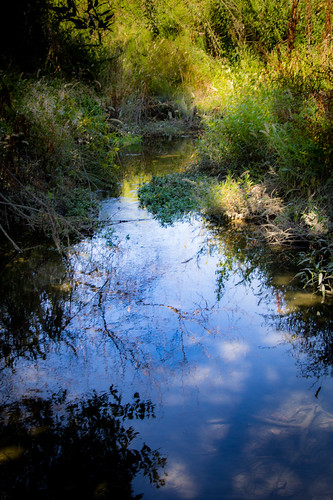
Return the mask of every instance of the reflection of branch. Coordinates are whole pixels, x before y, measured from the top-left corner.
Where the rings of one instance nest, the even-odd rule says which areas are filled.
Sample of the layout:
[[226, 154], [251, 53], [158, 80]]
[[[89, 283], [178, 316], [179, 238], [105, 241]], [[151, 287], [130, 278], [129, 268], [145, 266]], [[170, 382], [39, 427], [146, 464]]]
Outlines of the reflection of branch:
[[92, 302], [97, 295], [98, 294], [100, 294], [103, 289], [107, 284], [109, 280], [109, 278], [108, 277], [101, 287], [99, 287], [92, 297], [80, 307], [80, 308], [74, 315], [67, 319], [64, 325], [64, 331], [66, 328], [73, 319], [78, 316], [85, 307]]
[[[178, 321], [182, 344], [182, 350], [184, 358], [184, 361], [186, 361], [186, 355], [183, 341], [183, 337], [184, 333], [190, 336], [193, 341], [193, 332], [187, 328], [185, 323], [188, 322], [196, 323], [198, 325], [206, 332], [210, 335], [213, 335], [215, 332], [206, 327], [203, 323], [207, 323], [207, 319], [202, 315], [203, 311], [210, 311], [214, 308], [202, 308], [200, 307], [192, 312], [183, 312], [179, 309], [173, 306], [165, 304], [157, 304], [143, 303], [140, 301], [141, 305], [151, 307], [162, 307], [170, 310], [175, 313], [178, 317]], [[197, 342], [204, 350], [205, 348], [201, 342]], [[194, 318], [201, 313], [201, 319]]]
[[[194, 322], [196, 321], [205, 331], [211, 335], [213, 334], [213, 332], [203, 325], [200, 321], [201, 320], [197, 320], [192, 316], [196, 316], [200, 313], [202, 314], [203, 311], [212, 311], [210, 310], [214, 308], [199, 308], [190, 313], [188, 312], [183, 312], [179, 309], [173, 306], [172, 306], [165, 304], [160, 304], [140, 303], [144, 306], [157, 307], [163, 307], [168, 309], [172, 311], [176, 314], [178, 315], [179, 321], [190, 321]], [[207, 319], [203, 317], [202, 319], [203, 321], [207, 321]]]
[[[295, 428], [299, 428], [305, 431], [309, 429], [312, 425], [314, 421], [319, 414], [318, 407], [306, 406], [296, 410], [293, 414], [279, 417], [277, 414], [277, 418], [261, 417], [256, 417], [262, 422], [268, 424], [274, 425], [277, 427]], [[329, 415], [326, 411], [325, 414]]]
[[131, 357], [133, 362], [134, 362], [138, 368], [140, 364], [138, 361], [138, 356], [136, 356], [134, 350], [118, 336], [117, 336], [115, 332], [110, 330], [107, 324], [105, 316], [105, 310], [103, 310], [101, 306], [102, 304], [102, 298], [101, 296], [99, 304], [104, 327], [104, 331], [111, 340], [121, 356], [124, 356], [124, 360], [128, 360], [127, 353], [129, 353]]
[[127, 223], [138, 222], [144, 221], [148, 221], [151, 219], [145, 218], [138, 218], [138, 219], [112, 220], [99, 220], [99, 223], [106, 225], [111, 225]]

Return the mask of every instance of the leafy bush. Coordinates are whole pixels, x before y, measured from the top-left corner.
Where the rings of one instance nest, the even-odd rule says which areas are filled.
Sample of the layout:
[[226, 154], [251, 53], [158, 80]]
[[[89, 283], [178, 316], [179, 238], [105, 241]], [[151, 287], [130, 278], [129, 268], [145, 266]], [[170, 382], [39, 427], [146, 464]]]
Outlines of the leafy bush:
[[241, 86], [224, 106], [220, 116], [215, 116], [207, 121], [207, 131], [202, 140], [200, 146], [202, 156], [220, 164], [220, 168], [225, 171], [241, 172], [249, 167], [253, 173], [263, 175], [273, 168], [286, 187], [316, 187], [331, 175], [331, 165], [332, 151], [329, 145], [332, 135], [329, 115], [333, 100], [327, 97], [325, 104], [321, 104], [325, 93], [308, 95], [299, 93], [278, 83], [267, 80], [258, 83], [256, 88], [249, 91], [246, 84]]
[[245, 95], [235, 95], [222, 112], [222, 116], [215, 118], [208, 123], [208, 129], [206, 134], [203, 139], [203, 152], [211, 158], [220, 162], [228, 169], [233, 170], [245, 169], [249, 164], [253, 165], [262, 164], [269, 160], [273, 157], [273, 152], [271, 151], [263, 133], [270, 118], [270, 110], [265, 104], [264, 100], [265, 96], [252, 93]]
[[164, 225], [171, 224], [176, 221], [191, 213], [199, 208], [198, 185], [193, 179], [183, 174], [172, 174], [159, 177], [153, 177], [151, 182], [142, 186], [139, 190], [139, 195], [140, 205], [145, 207]]
[[58, 175], [63, 175], [86, 182], [90, 181], [94, 183], [111, 182], [116, 180], [115, 157], [121, 141], [119, 136], [111, 130], [107, 120], [107, 115], [103, 107], [103, 103], [91, 89], [78, 83], [65, 84], [60, 81], [48, 83], [45, 79], [25, 85], [16, 108], [26, 117], [30, 125], [29, 140], [32, 149], [31, 153], [44, 165], [44, 171], [52, 183], [52, 176], [56, 180]]

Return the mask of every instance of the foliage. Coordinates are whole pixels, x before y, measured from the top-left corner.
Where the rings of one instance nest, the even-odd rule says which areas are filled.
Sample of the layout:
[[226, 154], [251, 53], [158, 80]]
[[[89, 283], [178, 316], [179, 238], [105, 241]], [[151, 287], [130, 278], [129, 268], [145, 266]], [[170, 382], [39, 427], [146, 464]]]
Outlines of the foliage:
[[51, 82], [44, 79], [35, 81], [22, 81], [14, 86], [9, 80], [3, 88], [7, 90], [8, 98], [7, 106], [3, 110], [0, 130], [3, 147], [1, 154], [3, 162], [0, 171], [3, 189], [2, 200], [7, 202], [1, 208], [3, 219], [7, 224], [28, 222], [29, 226], [52, 235], [59, 246], [62, 236], [92, 225], [91, 217], [96, 211], [97, 205], [92, 192], [97, 188], [112, 188], [119, 179], [119, 175], [116, 158], [119, 148], [129, 140], [115, 132], [110, 125], [103, 101], [94, 90], [80, 83], [65, 83], [59, 80]]
[[185, 174], [170, 174], [165, 176], [153, 177], [151, 182], [142, 186], [139, 190], [139, 195], [140, 205], [145, 207], [164, 225], [171, 224], [176, 221], [191, 213], [199, 208], [198, 183]]
[[201, 145], [201, 154], [205, 157], [219, 163], [223, 169], [231, 169], [236, 172], [249, 167], [254, 172], [264, 173], [273, 167], [280, 178], [288, 187], [317, 185], [331, 174], [331, 150], [329, 146], [330, 136], [330, 121], [319, 100], [314, 96], [303, 95], [279, 84], [265, 80], [253, 90], [245, 92], [243, 84], [230, 98], [220, 116], [207, 120], [207, 132], [204, 136]]
[[80, 175], [84, 178], [85, 173], [96, 177], [101, 182], [110, 181], [114, 175], [114, 158], [119, 148], [120, 140], [118, 134], [112, 131], [107, 120], [107, 115], [101, 100], [90, 88], [77, 84], [49, 83], [45, 81], [38, 81], [27, 86], [17, 107], [26, 117], [30, 125], [29, 136], [33, 142], [36, 155], [44, 159], [46, 169], [52, 176], [56, 170], [65, 170], [70, 177], [76, 177]]
[[299, 266], [301, 270], [297, 275], [304, 281], [304, 287], [311, 286], [315, 291], [320, 292], [324, 300], [327, 295], [333, 295], [333, 255], [332, 248], [323, 246], [320, 250], [314, 249], [310, 252], [300, 254]]
[[261, 183], [254, 183], [247, 171], [242, 176], [236, 179], [229, 173], [223, 181], [215, 182], [211, 182], [210, 187], [207, 191], [204, 200], [205, 207], [204, 210], [205, 214], [215, 221], [221, 223], [228, 224], [229, 222], [236, 223], [248, 222], [265, 223], [273, 216], [274, 218], [284, 209], [281, 200], [276, 196], [268, 192], [265, 185]]
[[268, 120], [269, 111], [262, 100], [256, 94], [243, 96], [235, 94], [223, 111], [221, 117], [214, 118], [208, 121], [207, 132], [203, 138], [201, 149], [203, 155], [219, 163], [223, 164], [224, 168], [235, 171], [244, 169], [249, 164], [256, 165], [273, 159], [273, 154], [268, 147], [262, 147], [264, 139], [262, 129], [265, 130], [265, 124]]

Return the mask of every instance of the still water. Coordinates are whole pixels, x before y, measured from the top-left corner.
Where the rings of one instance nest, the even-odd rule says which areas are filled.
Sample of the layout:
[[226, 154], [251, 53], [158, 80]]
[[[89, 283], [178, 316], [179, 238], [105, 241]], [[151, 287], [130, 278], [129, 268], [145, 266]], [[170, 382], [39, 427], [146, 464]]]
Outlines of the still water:
[[300, 499], [327, 500], [333, 498], [333, 373], [332, 306], [298, 287], [282, 251], [266, 249], [253, 233], [244, 234], [236, 230], [216, 229], [197, 217], [165, 227], [138, 205], [137, 188], [154, 173], [181, 170], [194, 152], [193, 140], [155, 143], [153, 151], [146, 147], [124, 154], [122, 161], [126, 174], [117, 197], [105, 197], [100, 215], [103, 227], [92, 237], [74, 245], [62, 259], [50, 249], [37, 247], [20, 256], [2, 255], [1, 265], [0, 344], [1, 355], [0, 436], [0, 490], [2, 499], [32, 497], [36, 499], [89, 498], [169, 500], [194, 499], [201, 500]]

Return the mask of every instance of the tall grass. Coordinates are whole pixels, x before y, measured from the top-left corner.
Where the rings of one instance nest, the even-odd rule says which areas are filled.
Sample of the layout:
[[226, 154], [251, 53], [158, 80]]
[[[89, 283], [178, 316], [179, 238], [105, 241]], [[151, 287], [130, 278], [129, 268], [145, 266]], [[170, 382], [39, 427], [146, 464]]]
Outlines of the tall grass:
[[246, 70], [246, 77], [240, 77], [240, 64], [231, 74], [234, 90], [224, 102], [220, 113], [207, 120], [207, 130], [201, 144], [202, 156], [220, 164], [221, 169], [239, 171], [249, 168], [263, 175], [273, 169], [283, 183], [289, 188], [302, 187], [318, 187], [332, 175], [332, 129], [333, 85], [328, 76], [333, 69], [328, 58], [314, 72], [313, 65], [300, 64], [296, 52], [288, 60], [288, 68], [285, 63], [280, 69], [277, 65], [271, 69], [265, 69], [260, 72]]

